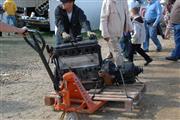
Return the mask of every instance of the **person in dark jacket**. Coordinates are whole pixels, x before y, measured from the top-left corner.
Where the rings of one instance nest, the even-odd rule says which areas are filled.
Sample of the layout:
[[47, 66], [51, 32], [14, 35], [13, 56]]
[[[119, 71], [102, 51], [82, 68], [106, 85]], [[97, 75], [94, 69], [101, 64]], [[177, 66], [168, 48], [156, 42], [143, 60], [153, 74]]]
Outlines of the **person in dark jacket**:
[[91, 32], [91, 29], [89, 21], [87, 19], [86, 15], [85, 15], [83, 10], [74, 4], [75, 0], [59, 0], [63, 3], [57, 7], [55, 11], [55, 22], [57, 30], [56, 31], [56, 45], [59, 45], [65, 42], [70, 41], [73, 37], [74, 39], [78, 36], [81, 35], [81, 31], [83, 27], [87, 32], [88, 37], [96, 36], [95, 35], [95, 33]]

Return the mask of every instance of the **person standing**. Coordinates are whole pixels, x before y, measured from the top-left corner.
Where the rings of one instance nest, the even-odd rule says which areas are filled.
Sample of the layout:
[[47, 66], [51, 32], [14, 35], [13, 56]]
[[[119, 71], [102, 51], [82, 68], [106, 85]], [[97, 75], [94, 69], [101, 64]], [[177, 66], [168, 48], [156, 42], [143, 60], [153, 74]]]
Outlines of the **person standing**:
[[137, 7], [133, 8], [131, 10], [132, 17], [134, 19], [132, 20], [133, 28], [132, 37], [131, 35], [132, 50], [130, 54], [129, 59], [132, 63], [133, 62], [134, 56], [134, 52], [138, 52], [146, 61], [147, 62], [143, 65], [147, 66], [151, 61], [152, 63], [152, 60], [144, 51], [141, 47], [141, 43], [142, 45], [145, 39], [145, 29], [144, 22], [142, 18], [139, 14], [139, 8]]
[[157, 52], [160, 52], [162, 50], [162, 46], [157, 36], [157, 29], [161, 19], [162, 13], [162, 8], [159, 1], [157, 0], [147, 0], [148, 3], [145, 14], [145, 24], [146, 34], [146, 38], [144, 44], [144, 49], [147, 53], [149, 50], [149, 39], [151, 38], [154, 44], [156, 45], [157, 49], [156, 48]]
[[[87, 19], [86, 15], [85, 15], [83, 10], [77, 6], [76, 7], [75, 0], [61, 0], [59, 1], [63, 4], [58, 5], [55, 11], [55, 24], [57, 28], [56, 35], [56, 46], [60, 45], [64, 43], [71, 42], [72, 38], [76, 39], [79, 36], [81, 36], [81, 31], [83, 27], [87, 32], [87, 36], [90, 38], [95, 38], [95, 36], [96, 36], [94, 32], [91, 32], [91, 29], [89, 21]], [[54, 87], [54, 88], [58, 96], [60, 89], [59, 87], [60, 83], [60, 79], [58, 75], [56, 78], [55, 76]]]
[[165, 58], [168, 60], [174, 61], [178, 61], [176, 60], [180, 59], [180, 0], [176, 0], [172, 9], [171, 15], [170, 19], [171, 17], [171, 22], [173, 26], [174, 31], [175, 47], [170, 56]]
[[15, 4], [14, 0], [6, 0], [3, 5], [3, 8], [4, 10], [7, 14], [7, 24], [10, 24], [10, 21], [12, 21], [14, 26], [16, 26], [16, 17], [15, 17], [17, 9], [16, 2]]
[[121, 53], [121, 48], [119, 44], [119, 39], [122, 38], [123, 34], [123, 32], [128, 32], [132, 30], [132, 25], [130, 19], [128, 8], [128, 5], [126, 0], [103, 0], [100, 19], [100, 28], [102, 36], [107, 43], [109, 47], [109, 50], [113, 57], [116, 66], [120, 66], [123, 64], [124, 60], [124, 59]]

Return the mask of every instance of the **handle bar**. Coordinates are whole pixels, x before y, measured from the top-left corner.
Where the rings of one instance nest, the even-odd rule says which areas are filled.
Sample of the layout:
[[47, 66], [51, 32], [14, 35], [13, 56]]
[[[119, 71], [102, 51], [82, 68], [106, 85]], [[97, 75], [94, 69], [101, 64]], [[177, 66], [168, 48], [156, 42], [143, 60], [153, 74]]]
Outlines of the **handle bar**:
[[46, 43], [44, 39], [38, 31], [32, 30], [28, 30], [28, 33], [30, 38], [29, 39], [26, 35], [24, 38], [28, 45], [30, 45], [39, 55], [41, 59], [41, 60], [43, 63], [46, 69], [46, 71], [47, 71], [50, 78], [53, 83], [55, 91], [56, 90], [57, 90], [59, 86], [58, 87], [57, 81], [56, 81], [52, 71], [44, 54], [44, 50], [45, 50], [47, 44]]
[[44, 52], [46, 45], [46, 43], [44, 39], [38, 31], [34, 30], [28, 30], [29, 35], [32, 40], [29, 39], [25, 36], [24, 38], [25, 40], [28, 44], [29, 45], [37, 52], [39, 53], [40, 50]]

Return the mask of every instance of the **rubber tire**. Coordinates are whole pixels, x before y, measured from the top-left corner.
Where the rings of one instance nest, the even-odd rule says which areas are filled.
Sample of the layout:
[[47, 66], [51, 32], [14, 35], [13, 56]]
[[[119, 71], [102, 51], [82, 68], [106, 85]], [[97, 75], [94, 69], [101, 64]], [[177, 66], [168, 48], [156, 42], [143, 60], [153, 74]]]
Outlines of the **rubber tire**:
[[90, 120], [89, 116], [87, 115], [89, 114], [84, 114], [73, 112], [67, 112], [67, 114], [66, 112], [63, 120]]

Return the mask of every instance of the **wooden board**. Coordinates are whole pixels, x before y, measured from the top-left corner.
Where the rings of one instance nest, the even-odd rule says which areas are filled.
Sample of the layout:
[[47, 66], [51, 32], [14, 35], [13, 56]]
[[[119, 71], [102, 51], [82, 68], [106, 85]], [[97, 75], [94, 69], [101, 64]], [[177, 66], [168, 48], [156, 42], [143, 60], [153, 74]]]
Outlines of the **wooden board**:
[[124, 86], [109, 86], [102, 90], [100, 89], [95, 89], [97, 90], [93, 89], [89, 90], [89, 94], [92, 98], [93, 95], [93, 99], [96, 100], [100, 100], [116, 102], [120, 102], [124, 104], [124, 107], [121, 108], [122, 111], [131, 111], [133, 107], [133, 103], [135, 105], [139, 103], [139, 102], [142, 98], [146, 89], [145, 90], [146, 86], [144, 84], [136, 83], [135, 84], [131, 84], [127, 85], [126, 86], [127, 93], [129, 98], [127, 98], [125, 91]]

